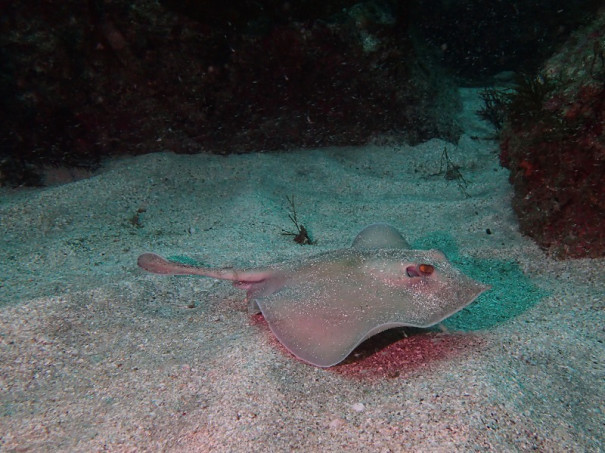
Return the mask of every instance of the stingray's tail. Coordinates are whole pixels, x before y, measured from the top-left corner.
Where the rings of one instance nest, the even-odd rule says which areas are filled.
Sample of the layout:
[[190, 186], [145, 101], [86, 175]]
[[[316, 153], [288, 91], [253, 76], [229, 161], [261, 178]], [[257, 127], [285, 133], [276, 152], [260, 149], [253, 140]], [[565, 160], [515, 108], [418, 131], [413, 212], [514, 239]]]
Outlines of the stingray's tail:
[[199, 275], [214, 278], [233, 281], [242, 284], [258, 282], [262, 281], [267, 278], [268, 274], [266, 271], [239, 271], [231, 268], [223, 269], [217, 269], [188, 265], [168, 260], [156, 254], [150, 253], [146, 253], [139, 256], [138, 261], [138, 266], [147, 271], [156, 274], [179, 275]]

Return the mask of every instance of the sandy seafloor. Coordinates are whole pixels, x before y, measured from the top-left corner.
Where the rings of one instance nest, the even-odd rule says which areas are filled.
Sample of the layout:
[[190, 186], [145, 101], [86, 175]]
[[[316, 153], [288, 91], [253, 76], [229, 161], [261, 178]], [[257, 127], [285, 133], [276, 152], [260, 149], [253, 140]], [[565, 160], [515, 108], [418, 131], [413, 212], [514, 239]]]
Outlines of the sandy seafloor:
[[[512, 194], [507, 171], [499, 167], [497, 142], [487, 139], [494, 132], [474, 117], [476, 90], [462, 90], [466, 109], [460, 120], [466, 131], [457, 146], [437, 139], [417, 146], [393, 145], [236, 155], [175, 155], [168, 151], [112, 161], [90, 179], [39, 189], [2, 190], [0, 205], [0, 451], [549, 451], [604, 451], [604, 336], [605, 262], [601, 260], [554, 261], [520, 233], [510, 203]], [[252, 267], [348, 246], [361, 227], [381, 220], [398, 227], [414, 248], [441, 248], [462, 271], [494, 288], [436, 328], [425, 330], [399, 329], [383, 333], [363, 344], [341, 365], [322, 370], [297, 360], [276, 341], [262, 317], [248, 315], [244, 293], [225, 282], [210, 279], [149, 275], [136, 268], [137, 255], [146, 251], [189, 257], [211, 266]], [[301, 246], [280, 231], [290, 228], [286, 195], [294, 195], [300, 221], [308, 228], [316, 244]], [[438, 173], [444, 146], [468, 183], [465, 189]]]

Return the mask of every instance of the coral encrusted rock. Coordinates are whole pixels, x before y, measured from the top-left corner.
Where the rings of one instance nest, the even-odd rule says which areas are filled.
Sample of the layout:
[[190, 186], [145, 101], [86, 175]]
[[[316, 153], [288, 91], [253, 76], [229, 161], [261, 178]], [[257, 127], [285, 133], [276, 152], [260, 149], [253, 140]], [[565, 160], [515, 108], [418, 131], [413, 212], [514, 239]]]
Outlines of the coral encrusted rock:
[[513, 96], [507, 124], [502, 132], [501, 161], [510, 171], [510, 180], [514, 188], [513, 206], [519, 220], [521, 231], [535, 240], [555, 258], [605, 257], [605, 10], [601, 10], [594, 21], [584, 29], [574, 33], [558, 53], [549, 59], [537, 76], [525, 78]]

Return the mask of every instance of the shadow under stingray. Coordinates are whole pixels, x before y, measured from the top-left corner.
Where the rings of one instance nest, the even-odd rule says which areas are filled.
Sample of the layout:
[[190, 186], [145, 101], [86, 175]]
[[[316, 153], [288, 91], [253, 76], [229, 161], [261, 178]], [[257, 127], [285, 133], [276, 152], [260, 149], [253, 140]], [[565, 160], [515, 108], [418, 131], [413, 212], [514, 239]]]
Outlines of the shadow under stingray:
[[[482, 342], [482, 338], [477, 334], [462, 332], [447, 333], [434, 328], [430, 329], [423, 329], [407, 327], [400, 327], [387, 330], [369, 338], [352, 351], [347, 358], [337, 365], [327, 368], [326, 371], [349, 377], [362, 379], [381, 378], [393, 378], [409, 376], [415, 374], [437, 362], [453, 359], [475, 351]], [[262, 314], [256, 314], [251, 317], [251, 323], [270, 337], [270, 345], [294, 360], [300, 360], [284, 347], [272, 333]]]
[[389, 330], [370, 338], [357, 347], [343, 362], [329, 369], [333, 372], [344, 376], [364, 379], [375, 378], [390, 378], [407, 377], [429, 369], [437, 362], [452, 360], [473, 352], [480, 347], [482, 340], [481, 336], [473, 333], [458, 332], [448, 333], [437, 330], [418, 329], [406, 327]]

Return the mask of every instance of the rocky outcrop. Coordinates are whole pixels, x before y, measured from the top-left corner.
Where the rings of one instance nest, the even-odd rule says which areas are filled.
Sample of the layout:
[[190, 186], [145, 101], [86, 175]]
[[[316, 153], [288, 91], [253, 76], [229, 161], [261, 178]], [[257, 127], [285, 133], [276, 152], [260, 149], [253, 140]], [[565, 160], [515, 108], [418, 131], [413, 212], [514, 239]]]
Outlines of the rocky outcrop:
[[502, 133], [501, 150], [501, 162], [510, 169], [510, 180], [514, 188], [513, 206], [519, 220], [521, 231], [534, 239], [552, 255], [559, 258], [605, 257], [605, 10], [601, 10], [592, 24], [573, 34], [560, 51], [550, 58], [536, 77], [526, 78], [522, 81], [512, 99], [508, 121]]
[[398, 2], [317, 2], [309, 0], [294, 3], [240, 2], [236, 8], [229, 2], [91, 0], [84, 1], [40, 2], [29, 0], [1, 5], [0, 33], [2, 90], [0, 117], [0, 183], [35, 184], [39, 178], [39, 166], [50, 165], [93, 167], [103, 156], [128, 153], [137, 154], [167, 149], [180, 153], [207, 152], [226, 153], [367, 143], [385, 136], [416, 142], [434, 137], [456, 140], [459, 131], [454, 120], [457, 107], [457, 91], [414, 47], [408, 31], [409, 14]]

